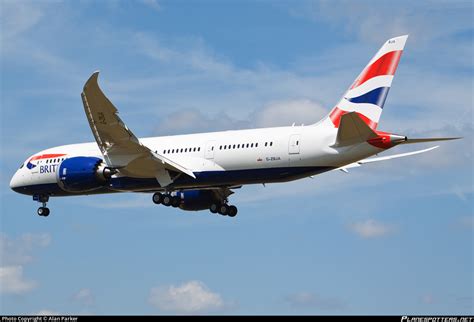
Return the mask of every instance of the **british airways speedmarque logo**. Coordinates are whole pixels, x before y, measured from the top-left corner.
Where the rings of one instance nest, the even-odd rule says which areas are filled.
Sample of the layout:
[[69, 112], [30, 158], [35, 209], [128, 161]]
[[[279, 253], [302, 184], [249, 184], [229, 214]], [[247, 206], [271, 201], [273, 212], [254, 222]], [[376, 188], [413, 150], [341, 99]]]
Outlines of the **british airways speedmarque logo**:
[[[66, 155], [67, 154], [44, 154], [37, 156], [33, 156], [27, 163], [26, 167], [30, 170], [31, 170], [37, 167], [39, 165], [31, 162], [47, 159], [54, 159], [59, 158]], [[40, 171], [41, 173], [50, 172], [54, 172], [57, 165], [58, 164], [52, 164], [50, 165], [46, 165], [40, 166]], [[59, 161], [59, 160], [60, 159], [56, 160]]]
[[36, 165], [32, 163], [31, 164], [31, 159], [30, 159], [27, 164], [27, 166], [26, 164], [27, 168], [31, 170], [32, 169], [36, 167]]

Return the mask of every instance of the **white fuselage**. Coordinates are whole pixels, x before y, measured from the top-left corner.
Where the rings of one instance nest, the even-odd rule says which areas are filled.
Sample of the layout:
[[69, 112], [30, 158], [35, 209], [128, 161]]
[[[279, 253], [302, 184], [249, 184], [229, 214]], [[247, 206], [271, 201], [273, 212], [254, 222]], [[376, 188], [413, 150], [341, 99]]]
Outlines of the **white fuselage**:
[[[365, 142], [342, 148], [333, 147], [338, 129], [326, 125], [327, 119], [315, 125], [267, 128], [145, 138], [139, 139], [141, 143], [157, 153], [184, 166], [196, 175], [196, 179], [180, 174], [169, 187], [161, 187], [156, 178], [131, 178], [118, 174], [114, 176], [109, 184], [102, 189], [84, 194], [123, 191], [148, 191], [173, 190], [216, 187], [232, 187], [248, 184], [290, 181], [332, 170], [375, 154], [383, 150]], [[16, 191], [30, 195], [47, 194], [51, 196], [68, 195], [76, 195], [82, 193], [68, 193], [58, 186], [58, 171], [60, 163], [65, 159], [80, 156], [104, 158], [95, 142], [60, 146], [41, 151], [28, 158], [12, 178], [10, 185]]]

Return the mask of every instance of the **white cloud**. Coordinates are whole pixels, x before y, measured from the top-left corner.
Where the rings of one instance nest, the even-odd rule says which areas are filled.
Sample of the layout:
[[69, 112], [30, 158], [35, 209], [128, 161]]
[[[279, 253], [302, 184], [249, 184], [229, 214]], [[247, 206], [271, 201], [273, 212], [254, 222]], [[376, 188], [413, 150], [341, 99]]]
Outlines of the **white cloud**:
[[185, 109], [164, 116], [156, 127], [154, 133], [156, 135], [185, 134], [201, 132], [205, 132], [229, 130], [248, 128], [252, 126], [250, 121], [240, 121], [231, 117], [224, 113], [218, 113], [220, 114], [210, 116], [196, 109]]
[[199, 281], [190, 281], [177, 286], [159, 287], [151, 288], [149, 299], [148, 298], [149, 303], [160, 310], [178, 313], [192, 314], [193, 313], [206, 313], [219, 311], [225, 308], [225, 303], [219, 294], [211, 291], [205, 284]]
[[327, 114], [328, 110], [316, 103], [308, 99], [297, 99], [295, 100], [290, 100], [274, 102], [265, 107], [263, 110], [259, 110], [256, 114], [256, 125], [260, 127], [281, 126], [288, 126], [294, 123], [297, 125], [306, 124], [306, 125], [315, 123], [322, 119]]
[[[360, 39], [378, 42], [397, 35], [408, 34], [419, 42], [425, 43], [434, 39], [439, 41], [440, 37], [464, 30], [472, 27], [471, 20], [472, 6], [470, 2], [457, 2], [456, 7], [450, 3], [434, 2], [430, 4], [406, 1], [411, 5], [403, 5], [393, 2], [381, 2], [376, 5], [371, 0], [355, 1], [313, 1], [289, 10], [295, 16], [305, 17], [319, 21], [324, 21], [335, 28], [356, 36]], [[449, 23], [454, 18], [457, 23]]]
[[52, 239], [50, 234], [44, 233], [37, 234], [27, 233], [23, 234], [15, 240], [9, 238], [6, 234], [0, 233], [0, 257], [2, 260], [2, 265], [9, 264], [13, 265], [30, 263], [33, 259], [32, 253], [35, 249], [49, 246]]
[[25, 280], [23, 276], [23, 267], [20, 265], [16, 266], [4, 266], [0, 267], [0, 292], [3, 294], [23, 294], [29, 292], [37, 286], [36, 282], [32, 281]]
[[2, 34], [2, 46], [8, 44], [10, 38], [14, 38], [33, 27], [41, 20], [44, 15], [43, 10], [33, 2], [11, 1], [2, 1], [1, 4], [0, 16], [2, 21], [1, 36]]
[[315, 123], [322, 119], [328, 112], [320, 105], [308, 99], [301, 99], [299, 100], [292, 100], [276, 101], [267, 105], [262, 109], [257, 109], [251, 113], [247, 118], [249, 120], [238, 120], [222, 112], [213, 116], [209, 116], [196, 109], [187, 109], [172, 113], [164, 116], [156, 128], [155, 134], [178, 134], [230, 130], [258, 127], [288, 126], [294, 123], [297, 125], [306, 124], [306, 125]]
[[0, 233], [0, 257], [1, 261], [0, 272], [0, 283], [1, 293], [10, 294], [24, 294], [34, 289], [38, 284], [34, 281], [26, 280], [23, 275], [23, 265], [32, 262], [34, 258], [32, 254], [37, 249], [49, 246], [51, 242], [51, 236], [46, 233], [35, 234], [31, 233], [26, 233], [15, 239], [10, 239], [5, 233]]
[[152, 9], [158, 12], [162, 10], [161, 6], [157, 0], [140, 0], [140, 2]]
[[375, 238], [386, 236], [393, 232], [393, 226], [379, 222], [372, 219], [368, 219], [368, 220], [360, 222], [352, 223], [349, 227], [350, 230], [359, 236], [366, 239]]
[[72, 296], [72, 299], [82, 305], [87, 306], [93, 306], [95, 303], [95, 298], [90, 288], [82, 288]]
[[293, 308], [311, 308], [325, 310], [342, 310], [346, 308], [346, 304], [342, 301], [338, 299], [334, 298], [329, 298], [318, 295], [313, 293], [307, 292], [298, 292], [300, 293], [291, 294], [285, 298], [286, 302], [290, 304]]

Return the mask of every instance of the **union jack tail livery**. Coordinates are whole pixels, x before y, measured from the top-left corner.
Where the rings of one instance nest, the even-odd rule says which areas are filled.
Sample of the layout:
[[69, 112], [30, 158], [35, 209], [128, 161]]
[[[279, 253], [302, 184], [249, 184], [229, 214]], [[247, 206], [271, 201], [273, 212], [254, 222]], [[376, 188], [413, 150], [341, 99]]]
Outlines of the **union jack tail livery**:
[[377, 128], [385, 101], [392, 83], [393, 78], [406, 42], [408, 35], [405, 35], [390, 39], [384, 44], [360, 74], [328, 116], [334, 127], [338, 128], [340, 124], [342, 115], [351, 112], [356, 112], [359, 117], [373, 130]]

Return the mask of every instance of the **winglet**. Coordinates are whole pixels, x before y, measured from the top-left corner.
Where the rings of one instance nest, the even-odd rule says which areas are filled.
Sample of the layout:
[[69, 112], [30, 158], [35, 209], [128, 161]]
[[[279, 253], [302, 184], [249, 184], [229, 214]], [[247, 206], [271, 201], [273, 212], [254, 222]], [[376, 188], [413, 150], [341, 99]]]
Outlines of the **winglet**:
[[97, 70], [92, 73], [92, 74], [88, 79], [84, 85], [83, 90], [87, 90], [85, 89], [93, 82], [95, 82], [97, 85], [98, 87], [98, 77], [100, 72], [101, 71]]

